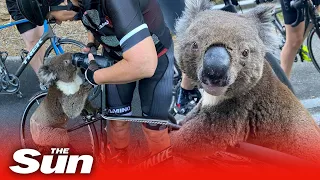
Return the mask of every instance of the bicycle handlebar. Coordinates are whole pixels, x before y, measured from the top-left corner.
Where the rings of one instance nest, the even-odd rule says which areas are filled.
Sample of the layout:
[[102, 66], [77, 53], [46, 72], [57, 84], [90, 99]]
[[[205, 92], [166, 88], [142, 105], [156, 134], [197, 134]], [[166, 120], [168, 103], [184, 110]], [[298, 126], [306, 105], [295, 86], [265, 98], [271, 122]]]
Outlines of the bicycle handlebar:
[[306, 1], [304, 0], [292, 0], [294, 1], [290, 1], [290, 7], [296, 9], [297, 13], [297, 18], [295, 22], [290, 25], [293, 27], [299, 26], [297, 25], [300, 23], [299, 20], [303, 15], [303, 10], [302, 10], [304, 7]]
[[[74, 53], [72, 56], [72, 64], [78, 67], [82, 68], [87, 69], [89, 64], [88, 54], [82, 53]], [[100, 68], [104, 68], [112, 66], [115, 62], [115, 60], [111, 59], [108, 58], [103, 56], [97, 55], [93, 55], [94, 57], [94, 59]]]
[[307, 168], [305, 167], [314, 168], [319, 168], [319, 165], [307, 160], [299, 158], [295, 156], [284, 153], [279, 151], [256, 145], [244, 142], [242, 142], [233, 147], [231, 147], [231, 146], [227, 148], [227, 152], [235, 154], [241, 156], [252, 158], [259, 161], [264, 162], [281, 167], [288, 168], [288, 167], [292, 167]]
[[255, 0], [256, 4], [260, 4], [264, 3], [273, 2], [275, 0]]

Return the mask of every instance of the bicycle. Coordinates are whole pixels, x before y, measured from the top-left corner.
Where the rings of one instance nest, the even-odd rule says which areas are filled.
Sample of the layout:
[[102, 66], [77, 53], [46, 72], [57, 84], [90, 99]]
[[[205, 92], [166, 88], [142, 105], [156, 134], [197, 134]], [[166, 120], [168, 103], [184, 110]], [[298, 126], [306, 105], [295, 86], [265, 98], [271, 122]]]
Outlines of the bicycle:
[[[88, 148], [81, 151], [91, 154], [95, 157], [102, 157], [98, 159], [103, 159], [107, 156], [105, 151], [108, 146], [107, 138], [107, 133], [105, 129], [106, 125], [107, 125], [106, 120], [114, 120], [134, 122], [141, 123], [152, 123], [156, 124], [167, 125], [174, 128], [179, 128], [180, 126], [173, 123], [175, 120], [172, 116], [168, 116], [168, 119], [152, 119], [143, 117], [125, 116], [108, 116], [108, 109], [106, 106], [107, 102], [106, 91], [105, 85], [101, 85], [92, 90], [94, 92], [93, 95], [89, 96], [89, 100], [92, 101], [96, 100], [97, 97], [100, 96], [100, 100], [99, 107], [97, 112], [93, 114], [89, 114], [86, 112], [82, 113], [81, 121], [79, 124], [79, 119], [69, 120], [70, 128], [68, 128], [68, 134], [80, 129], [83, 127], [87, 127], [88, 131], [85, 132], [90, 134], [89, 135], [85, 135], [79, 140], [74, 140], [72, 146], [79, 146], [81, 140], [81, 145], [83, 148], [83, 142], [88, 142]], [[30, 147], [36, 147], [32, 140], [29, 130], [29, 125], [27, 121], [32, 114], [30, 111], [36, 109], [32, 106], [35, 104], [39, 105], [42, 99], [47, 95], [46, 91], [40, 92], [30, 99], [23, 113], [20, 126], [20, 134], [21, 144], [23, 148]], [[113, 62], [108, 62], [103, 58], [99, 59], [95, 58], [96, 62], [102, 67], [107, 67], [113, 64]], [[100, 134], [98, 137], [97, 129], [94, 123], [100, 121]], [[87, 59], [82, 56], [84, 58], [77, 58], [81, 60]], [[74, 64], [78, 64], [76, 61]]]
[[[9, 53], [0, 51], [0, 94], [17, 94], [19, 98], [23, 96], [20, 90], [20, 83], [19, 78], [31, 60], [40, 48], [50, 39], [50, 46], [46, 49], [44, 57], [50, 57], [53, 52], [57, 55], [64, 53], [64, 49], [62, 45], [71, 45], [78, 48], [80, 50], [86, 46], [78, 41], [70, 39], [57, 37], [53, 31], [53, 28], [49, 25], [55, 23], [54, 21], [49, 22], [45, 20], [44, 25], [44, 31], [42, 35], [39, 40], [30, 52], [25, 50], [21, 50], [20, 56], [21, 60], [21, 64], [15, 73], [9, 72], [7, 67], [5, 63]], [[11, 22], [0, 26], [0, 30], [16, 25], [25, 23], [30, 21], [23, 19], [22, 20]], [[66, 46], [64, 47], [70, 47]]]
[[[308, 58], [310, 57], [311, 61], [314, 65], [318, 72], [320, 72], [320, 67], [318, 62], [317, 61], [320, 57], [319, 58], [315, 58], [315, 53], [318, 49], [314, 49], [319, 40], [315, 40], [315, 39], [319, 39], [320, 32], [319, 27], [319, 16], [316, 14], [315, 7], [312, 1], [306, 0], [300, 0], [296, 1], [291, 1], [290, 6], [296, 9], [298, 13], [298, 15], [297, 20], [303, 15], [305, 16], [304, 20], [306, 21], [305, 25], [304, 36], [308, 35], [307, 36], [307, 45], [301, 45], [301, 46], [298, 51], [294, 62], [298, 62], [298, 54], [302, 63], [303, 61], [304, 63], [306, 54], [305, 53], [305, 49], [306, 47], [309, 52], [307, 59]], [[286, 32], [285, 27], [282, 23], [279, 17], [279, 16], [282, 12], [281, 8], [277, 8], [272, 14], [273, 18], [272, 24], [273, 23], [276, 29], [276, 30], [280, 35], [282, 39], [282, 43], [280, 44], [279, 48], [281, 51], [286, 41]], [[290, 25], [294, 27], [298, 25], [297, 21], [295, 22]], [[256, 3], [259, 4], [266, 1], [262, 1], [257, 0]], [[318, 35], [318, 38], [317, 38], [313, 36]], [[312, 25], [312, 27], [309, 26]]]

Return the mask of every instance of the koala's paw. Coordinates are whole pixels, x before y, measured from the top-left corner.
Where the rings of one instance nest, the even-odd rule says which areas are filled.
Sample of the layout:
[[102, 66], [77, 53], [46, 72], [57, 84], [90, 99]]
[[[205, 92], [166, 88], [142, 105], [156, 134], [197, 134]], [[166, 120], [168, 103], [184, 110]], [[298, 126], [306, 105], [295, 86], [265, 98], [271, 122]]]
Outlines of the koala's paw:
[[92, 88], [93, 90], [93, 86], [89, 83], [86, 81], [81, 85], [80, 89], [84, 92], [89, 92]]
[[180, 127], [181, 126], [182, 126], [189, 121], [187, 120], [189, 119], [185, 119], [179, 122]]
[[93, 115], [97, 114], [99, 111], [100, 110], [96, 108], [88, 101], [87, 100], [83, 110], [82, 111], [80, 115], [82, 116]]

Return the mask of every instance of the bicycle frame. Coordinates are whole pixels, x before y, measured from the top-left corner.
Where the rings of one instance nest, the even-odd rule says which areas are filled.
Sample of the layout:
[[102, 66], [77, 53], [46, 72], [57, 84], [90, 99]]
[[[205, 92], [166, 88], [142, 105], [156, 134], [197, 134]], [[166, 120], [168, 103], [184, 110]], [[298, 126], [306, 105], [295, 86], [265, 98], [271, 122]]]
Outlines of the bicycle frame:
[[[304, 0], [304, 4], [302, 5], [301, 9], [297, 9], [298, 12], [297, 13], [304, 15], [305, 28], [304, 29], [304, 37], [313, 29], [311, 28], [316, 28], [316, 32], [319, 36], [320, 34], [318, 22], [318, 19], [315, 17], [314, 6], [311, 0]], [[277, 15], [282, 12], [282, 9], [278, 7], [272, 15], [273, 17], [274, 18], [272, 22], [275, 27], [281, 34], [283, 39], [282, 40], [282, 45], [281, 43], [280, 48], [281, 50], [284, 45], [286, 40], [286, 30], [283, 25], [280, 21]], [[299, 49], [297, 54], [301, 57], [300, 58], [302, 61], [303, 63], [301, 51], [302, 47], [302, 45]], [[297, 56], [295, 59], [295, 62], [297, 62]], [[313, 24], [313, 27], [310, 26], [310, 24]], [[292, 26], [294, 27], [293, 23]]]
[[[52, 45], [56, 54], [59, 55], [59, 54], [63, 54], [64, 52], [61, 46], [57, 46], [58, 39], [55, 35], [51, 27], [48, 22], [49, 21], [45, 21], [44, 24], [44, 32], [42, 36], [41, 36], [39, 40], [36, 44], [30, 51], [14, 75], [17, 77], [19, 77], [22, 73], [23, 71], [30, 62], [31, 60], [35, 55], [41, 47], [46, 41], [50, 39]], [[30, 21], [23, 19], [22, 20], [11, 22], [0, 26], [0, 30], [2, 29], [16, 25], [25, 23]]]
[[[315, 7], [312, 1], [311, 0], [307, 0], [307, 3], [304, 8], [303, 8], [305, 12], [304, 12], [306, 16], [305, 20], [306, 24], [305, 26], [305, 30], [307, 30], [308, 27], [310, 23], [310, 19], [311, 21], [311, 22], [314, 26], [315, 30], [316, 28], [316, 32], [318, 36], [319, 37], [320, 37], [319, 22], [318, 24], [319, 19], [316, 17], [315, 12]], [[304, 32], [306, 33], [306, 31]]]
[[286, 33], [284, 28], [283, 27], [283, 26], [280, 21], [277, 15], [278, 14], [282, 12], [282, 10], [280, 9], [276, 9], [274, 13], [273, 12], [274, 20], [272, 21], [274, 25], [279, 31], [283, 37], [286, 37]]

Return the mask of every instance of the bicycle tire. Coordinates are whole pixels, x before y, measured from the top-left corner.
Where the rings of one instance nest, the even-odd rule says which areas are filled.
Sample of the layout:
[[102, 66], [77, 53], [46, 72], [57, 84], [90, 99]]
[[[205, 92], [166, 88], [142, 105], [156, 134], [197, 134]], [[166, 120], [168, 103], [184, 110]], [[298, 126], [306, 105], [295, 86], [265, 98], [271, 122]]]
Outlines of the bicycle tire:
[[307, 160], [288, 154], [275, 150], [246, 142], [240, 142], [234, 147], [229, 147], [224, 151], [218, 151], [213, 154], [202, 159], [196, 159], [179, 154], [174, 157], [176, 158], [180, 158], [190, 165], [196, 165], [196, 168], [215, 168], [221, 170], [244, 168], [248, 170], [256, 170], [256, 168], [275, 168], [278, 170], [288, 170], [292, 168], [319, 168], [319, 166], [314, 162]]
[[182, 73], [176, 60], [175, 58], [174, 63], [174, 71], [176, 74], [174, 75], [173, 84], [172, 94], [172, 98], [169, 110], [169, 114], [173, 116], [177, 115], [176, 114], [175, 110], [174, 110], [177, 97], [179, 89], [180, 89], [180, 85], [182, 77]]
[[170, 106], [169, 110], [169, 114], [173, 116], [175, 116], [177, 114], [175, 110], [176, 103], [178, 94], [179, 94], [179, 92], [181, 80], [175, 85], [174, 85], [172, 93], [172, 97]]
[[312, 47], [312, 42], [314, 35], [317, 35], [316, 30], [315, 28], [312, 28], [308, 36], [307, 41], [307, 46], [309, 53], [309, 55], [313, 64], [319, 73], [320, 73], [320, 67], [317, 61], [316, 60], [314, 53], [314, 51]]
[[[64, 38], [66, 39], [59, 39], [56, 44], [57, 45], [62, 45], [69, 44], [77, 46], [80, 48], [83, 48], [87, 46], [82, 43], [78, 41], [72, 39], [68, 39]], [[46, 49], [44, 57], [49, 57], [49, 55], [53, 49], [53, 47], [51, 43], [50, 46]]]
[[[28, 140], [27, 139], [27, 134], [26, 127], [28, 114], [29, 114], [31, 109], [35, 103], [36, 103], [40, 104], [40, 100], [44, 98], [47, 94], [47, 92], [45, 91], [41, 91], [34, 95], [29, 101], [27, 105], [24, 110], [23, 114], [21, 118], [20, 127], [20, 139], [22, 148], [31, 148], [29, 144], [27, 145], [26, 141], [30, 141]], [[90, 154], [94, 156], [94, 157], [98, 157], [99, 155], [98, 146], [99, 144], [95, 126], [93, 124], [89, 124], [85, 126], [87, 126], [89, 134], [91, 147]]]
[[265, 56], [265, 58], [271, 66], [274, 72], [280, 81], [284, 84], [291, 90], [294, 95], [295, 93], [293, 87], [282, 68], [281, 68], [277, 58], [274, 57], [274, 55], [268, 52], [267, 52]]

